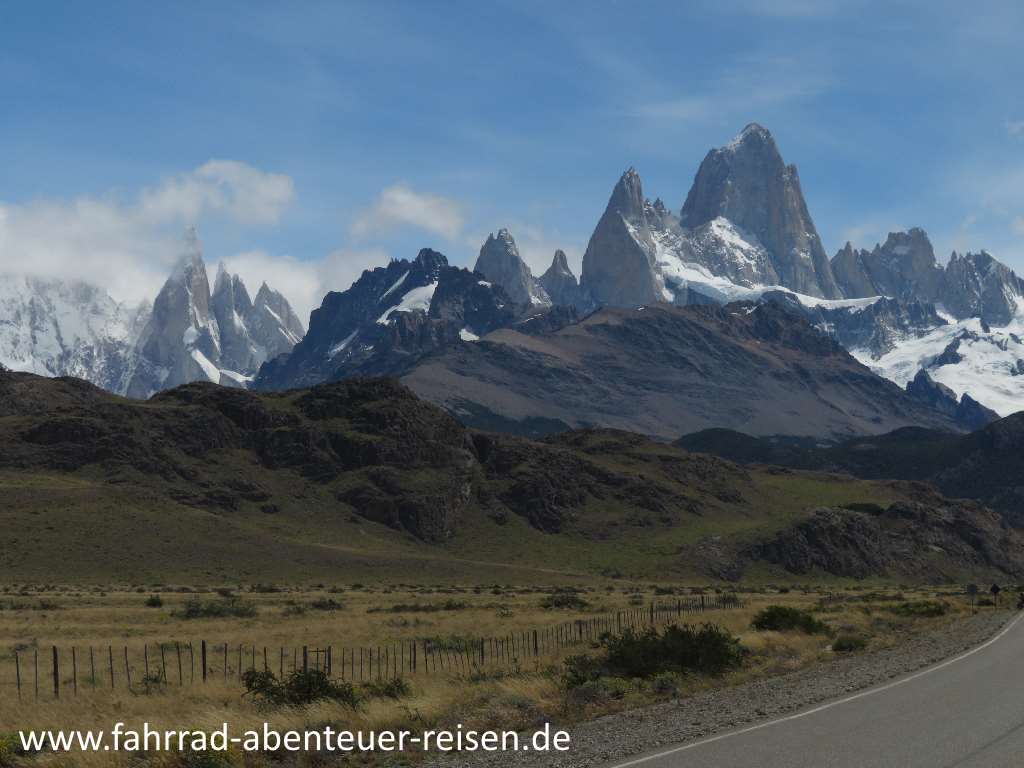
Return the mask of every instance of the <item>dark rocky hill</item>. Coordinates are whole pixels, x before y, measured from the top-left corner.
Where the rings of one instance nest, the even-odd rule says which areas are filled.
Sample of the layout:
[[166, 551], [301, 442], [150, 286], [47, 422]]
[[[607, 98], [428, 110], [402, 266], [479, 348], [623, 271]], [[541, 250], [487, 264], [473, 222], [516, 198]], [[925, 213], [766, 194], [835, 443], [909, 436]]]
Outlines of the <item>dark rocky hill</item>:
[[900, 429], [888, 434], [854, 439], [832, 446], [818, 445], [812, 442], [760, 438], [729, 430], [707, 430], [683, 437], [675, 444], [688, 450], [708, 452], [744, 464], [772, 464], [794, 468], [848, 473], [861, 478], [879, 479], [886, 478], [929, 482], [947, 497], [975, 499], [1001, 512], [1014, 525], [1024, 528], [1024, 413], [1017, 413], [964, 436], [918, 428]]
[[[141, 402], [119, 398], [79, 380], [0, 372], [0, 490], [4, 495], [4, 546], [0, 561], [10, 578], [163, 579], [195, 578], [196, 573], [232, 578], [308, 578], [375, 573], [378, 577], [424, 581], [513, 569], [549, 580], [574, 574], [742, 579], [754, 562], [783, 579], [787, 573], [931, 580], [959, 579], [965, 575], [1023, 573], [1019, 539], [994, 513], [901, 483], [876, 483], [794, 471], [761, 471], [612, 430], [577, 430], [541, 441], [469, 431], [450, 415], [390, 379], [354, 379], [290, 392], [262, 394], [208, 384], [188, 384]], [[896, 547], [900, 520], [913, 518], [915, 536]], [[819, 533], [837, 519], [842, 536]]]

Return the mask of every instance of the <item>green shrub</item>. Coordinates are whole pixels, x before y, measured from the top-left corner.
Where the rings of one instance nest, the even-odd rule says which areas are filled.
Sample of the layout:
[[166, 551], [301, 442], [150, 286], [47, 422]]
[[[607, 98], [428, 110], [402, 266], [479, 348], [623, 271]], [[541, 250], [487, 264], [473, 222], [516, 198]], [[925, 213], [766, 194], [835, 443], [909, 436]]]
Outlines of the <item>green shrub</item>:
[[322, 700], [332, 700], [355, 708], [360, 701], [352, 684], [333, 681], [321, 670], [295, 671], [280, 680], [270, 670], [260, 671], [252, 669], [244, 673], [243, 680], [247, 693], [263, 703], [275, 706], [303, 707]]
[[387, 607], [372, 607], [366, 610], [368, 614], [385, 612], [396, 613], [431, 613], [435, 612], [465, 610], [469, 607], [467, 603], [453, 600], [448, 600], [440, 604], [398, 604]]
[[886, 609], [892, 613], [901, 616], [913, 618], [931, 618], [944, 616], [949, 610], [949, 605], [943, 601], [929, 600], [922, 600], [920, 601], [910, 601], [891, 606]]
[[568, 591], [559, 591], [544, 597], [540, 603], [540, 607], [547, 610], [583, 610], [589, 607], [589, 603], [584, 599], [574, 592]]
[[145, 606], [151, 608], [159, 608], [163, 606], [163, 602], [161, 597], [157, 594], [153, 594], [147, 598], [145, 602]]
[[832, 650], [837, 653], [848, 653], [863, 650], [868, 643], [864, 637], [857, 635], [839, 635], [832, 644]]
[[711, 624], [699, 625], [671, 625], [658, 632], [654, 627], [639, 633], [629, 630], [620, 636], [609, 636], [603, 639], [608, 669], [613, 673], [633, 677], [652, 677], [663, 672], [694, 672], [717, 675], [742, 664], [743, 652], [738, 640], [722, 628]]
[[177, 615], [184, 619], [219, 618], [250, 618], [256, 616], [257, 612], [255, 604], [236, 597], [232, 597], [217, 601], [202, 601], [198, 599], [192, 599], [186, 602], [182, 610]]
[[787, 606], [771, 605], [757, 613], [751, 623], [752, 628], [759, 631], [791, 631], [796, 630], [809, 634], [828, 634], [830, 631], [827, 625], [815, 618], [811, 612]]
[[578, 688], [586, 683], [598, 680], [605, 671], [603, 660], [584, 654], [569, 656], [564, 662], [564, 668], [562, 678], [562, 683], [565, 688], [570, 689]]
[[322, 611], [339, 611], [344, 609], [344, 604], [331, 598], [319, 598], [310, 602], [309, 607], [315, 610]]

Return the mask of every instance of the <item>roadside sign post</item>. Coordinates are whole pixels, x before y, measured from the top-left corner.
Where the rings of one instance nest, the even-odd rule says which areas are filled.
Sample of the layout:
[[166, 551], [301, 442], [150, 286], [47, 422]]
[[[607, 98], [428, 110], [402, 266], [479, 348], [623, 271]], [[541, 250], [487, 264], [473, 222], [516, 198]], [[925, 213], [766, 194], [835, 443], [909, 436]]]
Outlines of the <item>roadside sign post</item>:
[[998, 603], [999, 595], [1001, 591], [1001, 587], [997, 584], [993, 584], [990, 588], [990, 592], [993, 596], [993, 600], [994, 608], [998, 608]]
[[966, 593], [970, 599], [970, 603], [973, 614], [976, 609], [976, 597], [979, 590], [976, 584], [971, 583], [967, 585], [966, 589]]

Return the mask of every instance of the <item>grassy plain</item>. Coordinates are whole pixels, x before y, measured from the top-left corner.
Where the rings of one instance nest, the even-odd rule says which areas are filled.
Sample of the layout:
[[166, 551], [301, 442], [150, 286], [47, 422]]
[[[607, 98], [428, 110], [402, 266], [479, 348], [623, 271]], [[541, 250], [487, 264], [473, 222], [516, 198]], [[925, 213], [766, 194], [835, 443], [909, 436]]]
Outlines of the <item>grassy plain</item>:
[[[227, 642], [233, 667], [235, 647], [370, 646], [424, 639], [450, 643], [482, 636], [496, 636], [647, 607], [653, 600], [665, 604], [710, 588], [607, 582], [576, 592], [586, 604], [567, 609], [544, 609], [541, 604], [556, 588], [504, 584], [369, 587], [350, 583], [290, 588], [233, 584], [219, 587], [145, 585], [82, 588], [18, 584], [0, 590], [0, 737], [22, 728], [109, 728], [119, 720], [137, 728], [144, 722], [161, 729], [213, 729], [228, 721], [234, 733], [263, 726], [301, 729], [326, 725], [353, 728], [413, 728], [455, 726], [524, 729], [548, 720], [567, 726], [597, 715], [711, 687], [732, 685], [754, 676], [779, 674], [833, 657], [837, 637], [858, 637], [867, 649], [893, 645], [906, 636], [964, 616], [969, 610], [962, 598], [949, 588], [906, 590], [863, 587], [830, 589], [757, 587], [740, 593], [741, 607], [681, 618], [683, 622], [713, 621], [736, 635], [748, 653], [742, 668], [717, 678], [677, 674], [666, 680], [608, 679], [581, 694], [562, 685], [565, 655], [599, 652], [586, 644], [503, 667], [468, 673], [458, 670], [408, 677], [412, 691], [399, 699], [369, 698], [357, 709], [324, 701], [302, 709], [270, 708], [245, 695], [236, 678], [179, 686], [173, 660], [166, 684], [141, 684], [141, 646], [148, 644], [154, 669], [160, 643], [207, 640], [212, 647]], [[831, 628], [829, 635], [752, 630], [751, 618], [765, 606], [778, 604], [810, 609]], [[199, 765], [186, 755], [43, 755], [20, 759], [23, 764], [73, 766]], [[102, 649], [131, 647], [136, 683], [129, 692], [123, 684], [120, 656], [115, 664], [118, 686], [110, 691], [105, 656], [99, 655], [99, 684], [94, 688], [84, 661], [87, 648]], [[184, 618], [189, 600], [213, 603], [241, 600], [256, 612], [249, 617]], [[52, 644], [62, 648], [62, 698], [54, 701], [46, 664]], [[74, 695], [66, 657], [72, 644], [79, 650], [78, 695]], [[37, 650], [44, 661], [38, 701], [29, 663]], [[904, 606], [938, 602], [946, 606], [941, 615], [920, 615]], [[23, 688], [20, 702], [14, 687], [14, 650], [22, 660]], [[228, 765], [264, 765], [263, 758], [236, 754], [225, 759]]]

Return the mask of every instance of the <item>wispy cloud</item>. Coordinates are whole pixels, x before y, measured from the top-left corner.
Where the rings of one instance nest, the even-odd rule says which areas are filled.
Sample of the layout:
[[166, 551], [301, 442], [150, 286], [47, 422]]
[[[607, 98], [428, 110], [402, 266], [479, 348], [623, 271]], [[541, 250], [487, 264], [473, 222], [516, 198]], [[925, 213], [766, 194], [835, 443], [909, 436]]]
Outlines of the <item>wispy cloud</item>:
[[246, 252], [230, 256], [224, 259], [225, 266], [230, 272], [238, 274], [253, 293], [261, 282], [265, 281], [285, 296], [306, 324], [311, 310], [319, 307], [325, 295], [330, 291], [344, 291], [359, 277], [363, 270], [386, 264], [389, 259], [389, 253], [378, 248], [360, 249], [343, 248], [332, 252], [322, 259], [314, 260], [301, 260], [285, 255], [275, 255], [261, 250]]
[[767, 107], [782, 105], [795, 101], [812, 98], [826, 91], [832, 84], [832, 78], [827, 67], [811, 67], [801, 59], [785, 56], [769, 56], [763, 57], [745, 56], [719, 74], [711, 83], [692, 92], [669, 98], [635, 104], [629, 111], [633, 116], [653, 121], [670, 121], [676, 123], [703, 121], [711, 118], [732, 120], [737, 116], [749, 116]]
[[1016, 121], [1007, 121], [1006, 126], [1007, 133], [1011, 136], [1020, 137], [1024, 137], [1024, 120], [1020, 120]]
[[68, 201], [47, 199], [15, 204], [0, 203], [0, 270], [87, 281], [102, 286], [118, 299], [134, 301], [153, 296], [165, 278], [169, 265], [179, 256], [182, 227], [208, 218], [231, 220], [248, 226], [276, 223], [295, 196], [292, 180], [286, 176], [267, 172], [236, 161], [213, 160], [196, 169], [170, 177], [140, 192], [135, 198], [119, 199], [113, 196], [87, 196]]
[[405, 183], [384, 188], [373, 205], [355, 216], [352, 226], [352, 233], [359, 237], [390, 234], [408, 228], [417, 229], [437, 234], [449, 240], [457, 238], [465, 225], [462, 207], [457, 201], [439, 195], [417, 192]]
[[266, 172], [241, 162], [229, 160], [211, 160], [193, 171], [166, 179], [156, 187], [143, 191], [137, 206], [140, 215], [157, 221], [180, 220], [192, 221], [207, 213], [221, 214], [245, 224], [261, 224], [276, 223], [294, 198], [294, 183], [287, 175]]

